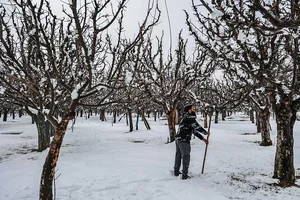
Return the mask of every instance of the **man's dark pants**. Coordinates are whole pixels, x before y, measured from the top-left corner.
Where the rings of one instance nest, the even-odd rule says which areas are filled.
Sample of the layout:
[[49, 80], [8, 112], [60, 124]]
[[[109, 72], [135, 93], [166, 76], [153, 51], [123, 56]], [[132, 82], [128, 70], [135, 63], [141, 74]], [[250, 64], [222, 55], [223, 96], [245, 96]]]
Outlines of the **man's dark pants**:
[[182, 161], [182, 167], [183, 165], [182, 171], [183, 175], [187, 175], [188, 174], [188, 170], [190, 161], [190, 157], [191, 147], [189, 142], [185, 141], [176, 140], [175, 142], [176, 144], [176, 151], [175, 158], [174, 171], [175, 175], [178, 171], [179, 174], [179, 170], [181, 165], [181, 159]]

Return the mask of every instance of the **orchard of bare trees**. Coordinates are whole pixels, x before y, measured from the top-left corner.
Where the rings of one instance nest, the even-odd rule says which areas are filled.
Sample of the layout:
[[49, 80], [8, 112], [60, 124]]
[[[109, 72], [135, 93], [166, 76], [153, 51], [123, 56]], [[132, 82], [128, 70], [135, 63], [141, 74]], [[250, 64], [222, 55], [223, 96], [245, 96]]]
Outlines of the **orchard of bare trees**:
[[[300, 103], [300, 67], [299, 46], [300, 4], [299, 0], [265, 1], [254, 0], [238, 1], [227, 0], [221, 1], [191, 0], [192, 12], [186, 11], [186, 24], [183, 28], [188, 29], [194, 41], [184, 37], [181, 31], [178, 35], [175, 48], [166, 53], [169, 47], [164, 47], [165, 34], [153, 35], [152, 31], [160, 21], [161, 11], [158, 3], [153, 0], [148, 0], [148, 9], [133, 38], [126, 37], [123, 21], [127, 11], [126, 5], [129, 0], [84, 1], [70, 0], [63, 4], [61, 17], [54, 14], [49, 1], [41, 0], [37, 3], [27, 0], [10, 0], [0, 5], [0, 113], [4, 115], [18, 111], [28, 113], [36, 124], [38, 135], [38, 152], [50, 148], [44, 164], [40, 185], [40, 199], [52, 199], [52, 185], [61, 145], [69, 122], [73, 120], [79, 111], [93, 109], [100, 110], [102, 121], [106, 110], [128, 114], [131, 132], [133, 130], [132, 113], [139, 113], [146, 125], [145, 113], [163, 112], [167, 117], [169, 132], [169, 142], [174, 141], [176, 131], [175, 126], [185, 104], [193, 102], [200, 108], [203, 115], [207, 115], [207, 108], [214, 108], [215, 124], [220, 113], [223, 120], [228, 112], [237, 109], [245, 109], [256, 112], [256, 124], [262, 137], [260, 145], [265, 146], [272, 145], [269, 121], [272, 113], [276, 115], [277, 131], [277, 141], [273, 177], [279, 179], [282, 186], [292, 186], [295, 182], [295, 177], [293, 147], [293, 128]], [[192, 53], [187, 49], [190, 43], [195, 43]], [[221, 72], [221, 79], [214, 78], [215, 72]], [[53, 139], [49, 141], [52, 133]]]

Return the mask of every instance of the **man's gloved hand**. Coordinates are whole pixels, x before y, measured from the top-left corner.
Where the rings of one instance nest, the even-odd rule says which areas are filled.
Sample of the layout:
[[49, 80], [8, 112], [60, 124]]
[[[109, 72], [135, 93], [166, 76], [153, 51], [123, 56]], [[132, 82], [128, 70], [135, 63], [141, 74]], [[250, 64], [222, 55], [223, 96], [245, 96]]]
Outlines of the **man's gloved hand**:
[[208, 140], [204, 138], [201, 140], [206, 143], [207, 144], [208, 144]]

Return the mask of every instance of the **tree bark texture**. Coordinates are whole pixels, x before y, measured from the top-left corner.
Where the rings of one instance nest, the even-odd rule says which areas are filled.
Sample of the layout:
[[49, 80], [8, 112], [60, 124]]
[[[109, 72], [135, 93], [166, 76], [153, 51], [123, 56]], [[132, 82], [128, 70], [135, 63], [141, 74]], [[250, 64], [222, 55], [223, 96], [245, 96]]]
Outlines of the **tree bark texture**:
[[137, 112], [136, 121], [136, 130], [139, 130], [139, 111]]
[[[18, 110], [19, 117], [20, 119], [23, 115], [23, 110], [21, 109]], [[1, 118], [1, 113], [0, 116]]]
[[176, 133], [175, 124], [176, 110], [175, 109], [171, 111], [170, 111], [167, 116], [169, 131], [169, 142], [171, 142], [175, 141], [175, 135]]
[[49, 147], [50, 143], [50, 133], [47, 129], [45, 118], [45, 116], [40, 112], [39, 111], [37, 115], [34, 115], [34, 118], [36, 125], [38, 133], [38, 152], [41, 152]]
[[259, 118], [259, 112], [257, 108], [256, 115], [256, 119], [257, 133], [260, 133], [261, 131], [261, 120]]
[[4, 122], [7, 121], [8, 111], [8, 110], [4, 108], [3, 116], [3, 120]]
[[105, 120], [105, 111], [106, 110], [102, 109], [100, 111], [100, 120], [103, 121]]
[[280, 180], [280, 185], [286, 187], [284, 186], [289, 186], [294, 185], [295, 179], [294, 158], [293, 145], [294, 147], [293, 130], [293, 126], [294, 122], [292, 118], [292, 114], [291, 105], [290, 101], [283, 101], [278, 105], [276, 107], [276, 112], [277, 134], [277, 142], [275, 160], [274, 170], [274, 174], [273, 178], [276, 178]]
[[15, 110], [12, 111], [12, 117], [14, 121], [15, 118]]
[[116, 123], [117, 119], [116, 120], [117, 116], [117, 111], [115, 109], [113, 112], [113, 123]]
[[145, 116], [144, 112], [141, 111], [140, 114], [144, 123], [147, 130], [151, 130], [151, 128]]
[[272, 144], [272, 143], [270, 135], [270, 112], [268, 107], [264, 108], [266, 109], [260, 109], [259, 112], [259, 119], [261, 126], [261, 141], [260, 145], [263, 146], [271, 146]]
[[156, 123], [157, 119], [157, 113], [158, 112], [154, 111], [154, 120]]
[[55, 133], [51, 143], [49, 151], [44, 164], [42, 173], [41, 177], [40, 188], [40, 200], [52, 200], [53, 195], [52, 192], [53, 179], [55, 174], [55, 170], [57, 163], [60, 150], [62, 143], [68, 124], [69, 120], [65, 119], [55, 128]]
[[220, 110], [215, 110], [215, 123], [218, 123], [219, 111]]
[[225, 121], [226, 115], [226, 110], [224, 108], [222, 111], [222, 121]]
[[49, 146], [50, 144], [50, 137], [54, 136], [54, 131], [51, 123], [47, 120], [45, 123], [46, 123], [46, 134], [49, 135]]
[[255, 122], [254, 119], [254, 110], [252, 108], [249, 113], [250, 115], [250, 120], [253, 124]]
[[131, 109], [128, 109], [128, 113], [129, 125], [129, 132], [132, 132], [133, 130], [133, 124], [132, 113]]

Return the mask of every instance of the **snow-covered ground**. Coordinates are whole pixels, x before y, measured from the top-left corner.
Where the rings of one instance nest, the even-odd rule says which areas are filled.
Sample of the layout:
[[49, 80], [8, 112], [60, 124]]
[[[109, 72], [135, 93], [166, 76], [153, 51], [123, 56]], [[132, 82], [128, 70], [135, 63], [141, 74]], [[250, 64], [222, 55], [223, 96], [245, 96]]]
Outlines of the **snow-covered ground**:
[[[205, 166], [205, 172], [201, 175], [205, 146], [203, 142], [197, 139], [192, 140], [192, 147], [190, 171], [194, 178], [186, 180], [171, 176], [169, 172], [173, 167], [175, 148], [175, 143], [165, 144], [168, 136], [168, 130], [165, 119], [154, 122], [152, 118], [148, 119], [152, 129], [148, 132], [141, 120], [139, 130], [129, 133], [124, 118], [118, 123], [112, 125], [111, 120], [104, 122], [99, 121], [97, 115], [87, 119], [78, 117], [73, 132], [70, 127], [66, 134], [58, 161], [55, 184], [55, 196], [57, 200], [184, 200], [213, 200], [234, 199], [257, 200], [300, 200], [300, 187], [281, 188], [272, 185], [278, 181], [272, 178], [275, 150], [275, 145], [268, 147], [259, 147], [260, 135], [256, 133], [256, 126], [250, 122], [248, 117], [241, 114], [236, 114], [217, 124], [212, 123], [210, 141]], [[31, 125], [31, 117], [26, 116], [13, 120], [9, 118], [7, 122], [0, 122], [0, 200], [29, 200], [38, 199], [40, 175], [47, 151], [40, 153], [34, 151], [37, 147], [37, 133], [35, 125]], [[295, 147], [294, 157], [296, 174], [300, 176], [300, 122], [297, 121], [294, 129]], [[276, 144], [276, 125], [272, 120], [272, 141]], [[300, 186], [300, 179], [295, 182]], [[22, 134], [5, 134], [22, 132]]]

